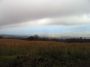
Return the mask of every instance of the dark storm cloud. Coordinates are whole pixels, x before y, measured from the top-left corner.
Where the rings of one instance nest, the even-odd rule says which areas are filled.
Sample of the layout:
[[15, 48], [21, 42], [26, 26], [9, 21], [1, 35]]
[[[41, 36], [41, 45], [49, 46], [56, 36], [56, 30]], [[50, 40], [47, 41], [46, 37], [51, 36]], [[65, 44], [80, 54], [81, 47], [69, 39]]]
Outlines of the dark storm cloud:
[[[90, 16], [87, 15], [90, 14], [90, 10], [89, 5], [90, 7], [90, 1], [88, 0], [2, 0], [0, 4], [0, 25], [15, 24], [22, 22], [30, 21], [30, 23], [32, 23], [31, 21], [33, 20], [33, 21], [35, 20], [47, 18], [51, 18], [48, 20], [51, 20], [47, 23], [47, 22], [46, 20], [47, 26], [48, 24], [50, 25], [54, 24], [58, 25], [63, 24], [63, 25], [79, 23], [79, 24], [86, 23], [86, 21], [89, 22]], [[84, 16], [85, 13], [86, 18], [85, 16], [86, 20], [85, 18], [84, 22], [81, 21], [81, 18], [82, 20]], [[76, 16], [79, 18], [75, 19], [72, 19], [73, 16]], [[78, 17], [80, 14], [80, 16], [83, 16], [83, 17]], [[72, 18], [70, 18], [66, 17], [69, 16]], [[76, 22], [72, 22], [75, 20], [76, 20]], [[37, 23], [36, 21], [34, 22], [33, 23]], [[60, 19], [55, 19], [58, 18]], [[63, 16], [63, 20], [62, 18]], [[73, 20], [70, 20], [71, 19]], [[44, 23], [45, 25], [45, 22]]]

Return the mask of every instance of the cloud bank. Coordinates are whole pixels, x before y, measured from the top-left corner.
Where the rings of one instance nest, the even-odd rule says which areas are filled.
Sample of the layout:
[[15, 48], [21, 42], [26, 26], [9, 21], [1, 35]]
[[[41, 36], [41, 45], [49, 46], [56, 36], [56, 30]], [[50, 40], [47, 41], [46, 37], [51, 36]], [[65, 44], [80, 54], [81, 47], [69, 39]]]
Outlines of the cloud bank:
[[0, 26], [8, 25], [13, 24], [20, 24], [24, 23], [22, 24], [35, 25], [68, 25], [83, 24], [90, 23], [90, 1], [88, 0], [4, 0], [0, 1]]

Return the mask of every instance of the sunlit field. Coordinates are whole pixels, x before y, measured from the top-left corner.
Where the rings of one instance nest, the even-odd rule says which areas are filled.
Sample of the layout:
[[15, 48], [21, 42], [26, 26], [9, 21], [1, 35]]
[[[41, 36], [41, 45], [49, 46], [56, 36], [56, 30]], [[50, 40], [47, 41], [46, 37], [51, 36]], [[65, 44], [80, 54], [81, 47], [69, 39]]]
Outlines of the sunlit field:
[[90, 43], [66, 43], [62, 42], [46, 41], [32, 41], [13, 39], [0, 39], [0, 67], [90, 67]]

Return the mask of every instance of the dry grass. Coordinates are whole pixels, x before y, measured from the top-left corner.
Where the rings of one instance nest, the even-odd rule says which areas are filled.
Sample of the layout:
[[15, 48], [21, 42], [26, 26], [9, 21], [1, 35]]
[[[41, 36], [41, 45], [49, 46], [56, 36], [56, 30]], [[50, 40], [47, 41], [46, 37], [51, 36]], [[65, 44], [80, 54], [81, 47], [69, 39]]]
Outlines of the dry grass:
[[[9, 39], [0, 39], [0, 57], [1, 55], [0, 60], [2, 57], [3, 55], [3, 59], [1, 60], [4, 60], [3, 62], [4, 64], [5, 59], [5, 58], [8, 59], [11, 57], [11, 60], [8, 60], [14, 62], [12, 63], [17, 63], [17, 66], [15, 67], [19, 67], [20, 65], [19, 62], [21, 62], [21, 65], [23, 65], [22, 64], [26, 66], [22, 66], [20, 67], [83, 67], [87, 66], [85, 67], [90, 67], [90, 43], [66, 43], [62, 42], [46, 41], [29, 41], [25, 40]], [[17, 55], [18, 56], [21, 57], [21, 58], [22, 59], [17, 59]], [[8, 65], [13, 65], [10, 67], [13, 67], [14, 64], [10, 64]], [[27, 66], [27, 65], [31, 65], [32, 66]], [[22, 60], [26, 60], [25, 62]], [[20, 56], [25, 56], [23, 57]], [[3, 65], [2, 63], [1, 64]], [[82, 65], [83, 64], [85, 65]]]
[[28, 48], [32, 47], [36, 47], [49, 48], [61, 49], [64, 50], [62, 49], [71, 50], [80, 50], [78, 51], [83, 50], [90, 50], [90, 43], [67, 43], [61, 42], [47, 41], [29, 41], [25, 40], [11, 39], [0, 39], [0, 46], [7, 47], [12, 47], [10, 48], [17, 47], [30, 47]]

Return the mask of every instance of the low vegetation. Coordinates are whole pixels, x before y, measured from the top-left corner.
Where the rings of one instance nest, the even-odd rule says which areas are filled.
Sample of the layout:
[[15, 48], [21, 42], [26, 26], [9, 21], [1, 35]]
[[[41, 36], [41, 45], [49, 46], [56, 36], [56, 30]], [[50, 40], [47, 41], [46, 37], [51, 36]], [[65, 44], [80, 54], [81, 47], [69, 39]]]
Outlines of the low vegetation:
[[10, 39], [0, 39], [0, 67], [90, 67], [90, 43], [67, 43], [63, 42], [47, 41], [33, 41], [35, 40], [30, 41], [26, 40]]

